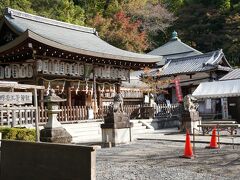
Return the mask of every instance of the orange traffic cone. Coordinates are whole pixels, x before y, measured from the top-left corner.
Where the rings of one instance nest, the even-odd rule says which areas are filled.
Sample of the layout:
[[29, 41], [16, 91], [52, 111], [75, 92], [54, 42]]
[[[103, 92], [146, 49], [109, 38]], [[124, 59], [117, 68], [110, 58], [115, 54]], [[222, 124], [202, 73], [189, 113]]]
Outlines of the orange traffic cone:
[[214, 149], [215, 149], [219, 148], [217, 142], [216, 127], [214, 127], [213, 131], [212, 129], [212, 134], [211, 138], [210, 145], [205, 148]]
[[191, 144], [190, 135], [187, 129], [186, 132], [186, 139], [185, 144], [184, 155], [181, 157], [185, 158], [189, 158], [190, 159], [194, 157]]

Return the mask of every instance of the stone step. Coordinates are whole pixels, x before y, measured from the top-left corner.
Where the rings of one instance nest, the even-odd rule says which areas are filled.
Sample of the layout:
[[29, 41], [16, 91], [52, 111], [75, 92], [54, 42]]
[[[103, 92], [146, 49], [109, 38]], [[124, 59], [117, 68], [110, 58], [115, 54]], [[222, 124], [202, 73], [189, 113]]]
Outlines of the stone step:
[[94, 131], [88, 131], [90, 132], [84, 131], [74, 131], [76, 132], [70, 131], [70, 133], [73, 137], [74, 136], [79, 136], [92, 135], [96, 135], [101, 134], [101, 130], [96, 130]]
[[[73, 143], [90, 142], [100, 142], [102, 141], [102, 137], [101, 124], [104, 122], [99, 121], [97, 122], [84, 122], [73, 124], [64, 124], [63, 126], [70, 134], [73, 138], [72, 141]], [[132, 138], [135, 139], [136, 139], [139, 134], [142, 134], [151, 132], [154, 130], [148, 128], [145, 124], [149, 122], [150, 125], [151, 120], [148, 119], [144, 120], [144, 123], [138, 119], [136, 120], [129, 120], [133, 123], [133, 127], [131, 128]]]
[[147, 129], [141, 130], [143, 129], [132, 129], [132, 133], [133, 135], [136, 134], [142, 134], [147, 133], [155, 131], [151, 129]]
[[143, 130], [147, 129], [146, 126], [136, 126], [131, 128], [134, 130]]
[[91, 127], [81, 128], [77, 127], [75, 128], [71, 128], [65, 127], [66, 130], [73, 132], [86, 132], [97, 131], [101, 129], [99, 125], [98, 127]]
[[83, 123], [69, 124], [63, 124], [64, 127], [71, 128], [76, 128], [77, 127], [81, 128], [96, 127], [101, 126], [99, 125], [103, 123], [101, 122], [93, 122], [89, 123]]
[[101, 142], [102, 141], [102, 137], [100, 136], [98, 137], [93, 137], [89, 138], [81, 137], [74, 138], [72, 139], [72, 143], [82, 143], [87, 142], [85, 143], [90, 142]]

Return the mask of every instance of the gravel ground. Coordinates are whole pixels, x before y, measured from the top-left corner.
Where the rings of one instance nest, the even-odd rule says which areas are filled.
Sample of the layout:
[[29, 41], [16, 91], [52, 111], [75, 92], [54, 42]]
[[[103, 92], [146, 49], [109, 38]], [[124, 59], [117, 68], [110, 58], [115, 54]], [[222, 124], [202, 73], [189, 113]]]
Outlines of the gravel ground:
[[148, 140], [143, 140], [134, 142], [128, 145], [123, 145], [118, 147], [98, 149], [97, 152], [97, 164], [96, 166], [97, 180], [142, 180], [149, 179], [156, 180], [160, 179], [171, 180], [180, 180], [191, 179], [198, 180], [202, 179], [211, 180], [240, 179], [240, 146], [233, 147], [228, 145], [223, 146], [218, 150], [205, 149], [206, 144], [196, 144], [196, 157], [193, 159], [188, 159], [180, 158], [179, 156], [183, 155], [184, 143]]

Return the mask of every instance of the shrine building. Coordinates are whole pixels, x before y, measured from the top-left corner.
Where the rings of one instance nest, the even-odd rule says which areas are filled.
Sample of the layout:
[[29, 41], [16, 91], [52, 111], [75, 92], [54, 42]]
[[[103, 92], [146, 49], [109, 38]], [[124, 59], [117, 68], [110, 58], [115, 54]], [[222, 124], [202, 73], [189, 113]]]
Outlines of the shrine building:
[[60, 105], [69, 107], [76, 106], [83, 106], [94, 107], [96, 112], [99, 106], [100, 108], [105, 99], [113, 98], [116, 89], [122, 81], [129, 81], [130, 75], [130, 70], [138, 70], [145, 67], [154, 68], [157, 62], [162, 62], [162, 56], [157, 56], [134, 53], [117, 48], [100, 39], [95, 29], [71, 24], [42, 17], [11, 9], [6, 7], [0, 26], [0, 80], [15, 81], [22, 83], [45, 86], [45, 91], [41, 90], [38, 94], [40, 100], [39, 105], [44, 108], [43, 98], [46, 91], [53, 88], [59, 96], [67, 99], [66, 103]]

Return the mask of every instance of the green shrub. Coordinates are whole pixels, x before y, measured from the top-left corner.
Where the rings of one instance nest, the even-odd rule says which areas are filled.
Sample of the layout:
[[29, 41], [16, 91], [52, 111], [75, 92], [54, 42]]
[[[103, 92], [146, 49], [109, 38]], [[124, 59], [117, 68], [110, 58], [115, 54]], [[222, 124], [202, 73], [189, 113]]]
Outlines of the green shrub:
[[22, 128], [14, 128], [2, 127], [1, 126], [0, 131], [2, 134], [2, 139], [14, 140], [18, 140], [29, 141], [34, 142], [35, 140], [36, 134], [34, 129]]

